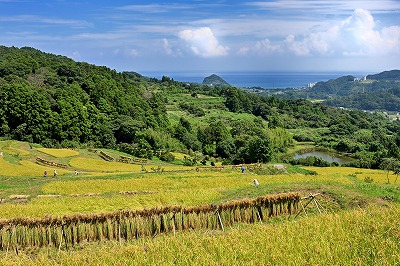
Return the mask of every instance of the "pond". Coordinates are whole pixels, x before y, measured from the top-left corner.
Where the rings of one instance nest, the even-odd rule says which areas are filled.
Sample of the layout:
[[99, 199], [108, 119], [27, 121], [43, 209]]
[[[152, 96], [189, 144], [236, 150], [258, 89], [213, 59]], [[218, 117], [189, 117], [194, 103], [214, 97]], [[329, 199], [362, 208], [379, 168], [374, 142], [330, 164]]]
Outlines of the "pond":
[[351, 158], [339, 155], [339, 154], [321, 151], [311, 151], [313, 152], [301, 153], [303, 154], [297, 153], [295, 154], [293, 158], [294, 159], [306, 158], [312, 156], [317, 157], [329, 162], [330, 163], [336, 162], [337, 163], [340, 165], [352, 161], [352, 159]]

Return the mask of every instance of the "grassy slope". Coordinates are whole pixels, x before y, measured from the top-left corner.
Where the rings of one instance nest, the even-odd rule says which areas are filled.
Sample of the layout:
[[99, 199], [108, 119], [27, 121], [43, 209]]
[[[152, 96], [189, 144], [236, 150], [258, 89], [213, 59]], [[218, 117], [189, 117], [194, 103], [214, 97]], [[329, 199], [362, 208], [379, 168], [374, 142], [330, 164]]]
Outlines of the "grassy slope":
[[[122, 209], [137, 209], [169, 205], [195, 205], [226, 202], [232, 200], [282, 192], [299, 191], [305, 195], [321, 191], [319, 200], [327, 211], [334, 214], [299, 219], [293, 222], [281, 222], [259, 225], [240, 225], [225, 232], [192, 232], [180, 233], [176, 236], [158, 236], [154, 240], [146, 239], [122, 244], [106, 243], [99, 246], [92, 244], [85, 245], [82, 251], [78, 246], [74, 252], [48, 250], [32, 251], [38, 256], [30, 257], [29, 250], [17, 257], [11, 253], [5, 253], [0, 260], [0, 264], [39, 264], [48, 265], [56, 263], [65, 265], [98, 264], [161, 264], [173, 264], [186, 265], [194, 263], [203, 265], [238, 264], [271, 264], [303, 265], [307, 262], [314, 264], [347, 264], [353, 262], [357, 265], [393, 265], [394, 260], [399, 259], [399, 239], [394, 222], [399, 216], [400, 189], [398, 184], [393, 184], [395, 176], [389, 175], [392, 184], [387, 184], [385, 171], [349, 168], [306, 168], [315, 171], [318, 175], [301, 174], [303, 170], [289, 167], [289, 174], [273, 175], [251, 172], [247, 169], [243, 175], [238, 169], [227, 167], [220, 171], [195, 171], [193, 167], [162, 165], [167, 170], [181, 170], [170, 172], [157, 173], [150, 170], [152, 163], [147, 166], [151, 173], [142, 173], [141, 167], [107, 162], [99, 158], [98, 154], [84, 150], [74, 152], [58, 150], [42, 152], [26, 143], [3, 141], [0, 145], [3, 156], [0, 160], [2, 172], [0, 177], [1, 197], [6, 199], [0, 206], [1, 217], [12, 217], [21, 216], [42, 217], [46, 214], [61, 215], [71, 213], [107, 212]], [[49, 160], [79, 166], [80, 176], [73, 176], [74, 167], [69, 167], [57, 177], [42, 178], [42, 167], [33, 161], [39, 155]], [[28, 198], [13, 199], [9, 197], [16, 194], [28, 195]], [[254, 178], [259, 179], [260, 187], [251, 186]], [[367, 175], [374, 180], [371, 184], [363, 181]], [[98, 163], [85, 166], [84, 161], [94, 161]], [[310, 208], [307, 213], [316, 213], [316, 208]], [[342, 212], [357, 206], [356, 211]], [[106, 152], [117, 158], [118, 153]], [[138, 194], [123, 194], [126, 190]], [[129, 167], [122, 171], [119, 167]], [[380, 206], [380, 208], [366, 206]]]
[[[228, 111], [224, 104], [224, 99], [221, 97], [215, 97], [198, 94], [198, 98], [193, 97], [189, 94], [169, 94], [168, 97], [167, 113], [170, 120], [173, 125], [179, 122], [180, 117], [185, 117], [193, 125], [206, 125], [217, 120], [222, 122], [226, 125], [229, 125], [229, 122], [237, 120], [246, 121], [253, 121], [255, 117], [254, 115], [245, 113], [233, 113]], [[205, 116], [199, 117], [195, 117], [187, 112], [179, 108], [179, 103], [182, 102], [189, 104], [193, 103], [197, 106], [201, 108], [205, 111]]]

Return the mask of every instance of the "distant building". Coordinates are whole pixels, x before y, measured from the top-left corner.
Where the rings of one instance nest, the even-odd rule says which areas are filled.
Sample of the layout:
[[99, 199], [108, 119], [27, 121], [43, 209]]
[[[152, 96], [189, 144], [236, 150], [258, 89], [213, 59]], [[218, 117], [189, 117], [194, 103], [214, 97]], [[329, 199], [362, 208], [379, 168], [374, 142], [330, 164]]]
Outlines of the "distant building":
[[362, 76], [364, 77], [358, 78], [355, 77], [353, 81], [356, 82], [361, 82], [366, 80], [367, 78], [367, 76]]
[[315, 81], [314, 83], [309, 83], [307, 84], [307, 88], [311, 88], [315, 86], [316, 85]]

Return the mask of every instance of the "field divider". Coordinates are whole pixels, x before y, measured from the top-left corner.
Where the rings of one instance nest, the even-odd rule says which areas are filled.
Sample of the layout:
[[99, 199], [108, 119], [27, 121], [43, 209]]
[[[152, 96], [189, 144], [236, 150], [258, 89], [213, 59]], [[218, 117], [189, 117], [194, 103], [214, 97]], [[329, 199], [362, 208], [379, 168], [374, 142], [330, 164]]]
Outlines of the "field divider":
[[63, 246], [66, 250], [83, 242], [103, 241], [105, 240], [118, 241], [135, 239], [143, 237], [153, 237], [162, 233], [171, 233], [175, 235], [177, 231], [196, 229], [225, 230], [223, 226], [231, 226], [235, 223], [253, 223], [267, 221], [271, 216], [290, 215], [297, 212], [301, 198], [299, 193], [287, 193], [283, 194], [268, 195], [252, 199], [246, 199], [238, 201], [233, 201], [217, 205], [205, 205], [188, 207], [176, 206], [169, 206], [138, 210], [122, 210], [114, 212], [98, 214], [81, 214], [60, 216], [47, 216], [40, 219], [24, 218], [0, 219], [0, 248], [3, 250], [11, 248], [15, 250], [28, 247], [35, 247], [52, 246], [60, 250]]

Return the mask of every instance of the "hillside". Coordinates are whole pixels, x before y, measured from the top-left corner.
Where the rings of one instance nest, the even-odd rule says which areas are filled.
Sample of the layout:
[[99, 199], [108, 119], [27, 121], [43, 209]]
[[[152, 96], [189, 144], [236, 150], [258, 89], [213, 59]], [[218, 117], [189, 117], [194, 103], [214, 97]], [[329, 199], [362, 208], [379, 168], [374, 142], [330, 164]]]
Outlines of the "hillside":
[[205, 85], [213, 86], [217, 87], [230, 86], [226, 81], [217, 75], [215, 74], [213, 74], [209, 76], [204, 78], [202, 84]]
[[[237, 166], [214, 167], [206, 166], [195, 167], [164, 163], [156, 160], [148, 160], [139, 164], [116, 160], [129, 155], [113, 150], [73, 149], [49, 149], [25, 142], [11, 141], [0, 141], [0, 181], [2, 185], [0, 211], [0, 265], [75, 265], [142, 264], [180, 264], [185, 265], [193, 263], [208, 265], [212, 262], [218, 264], [225, 260], [230, 266], [242, 263], [253, 264], [255, 256], [257, 262], [290, 264], [295, 259], [303, 264], [311, 262], [329, 264], [335, 261], [339, 263], [359, 261], [363, 264], [383, 264], [391, 265], [396, 262], [399, 251], [398, 231], [394, 223], [399, 216], [400, 192], [396, 174], [391, 171], [364, 169], [345, 167], [300, 167], [284, 164], [284, 171], [277, 171], [273, 164], [246, 165], [243, 174]], [[58, 171], [58, 176], [42, 176], [45, 169]], [[37, 161], [38, 156], [50, 162], [63, 164], [67, 167]], [[363, 256], [372, 249], [380, 249], [376, 255]], [[309, 247], [320, 247], [324, 246], [318, 253], [310, 252]], [[113, 157], [115, 161], [107, 161], [101, 152]], [[293, 245], [293, 240], [308, 246]], [[265, 255], [261, 251], [267, 247], [270, 252]], [[258, 179], [258, 186], [254, 185], [253, 179]], [[351, 247], [345, 246], [340, 243], [348, 243]], [[238, 250], [243, 253], [238, 258]], [[256, 255], [248, 256], [247, 252]]]
[[[399, 131], [400, 123], [392, 123], [382, 116], [352, 111], [340, 110], [304, 100], [287, 100], [247, 93], [232, 87], [221, 87], [177, 82], [165, 76], [161, 80], [145, 77], [135, 72], [119, 73], [106, 67], [97, 66], [82, 62], [76, 62], [66, 57], [48, 54], [32, 48], [0, 47], [0, 137], [38, 143], [46, 147], [66, 148], [85, 147], [114, 149], [138, 157], [151, 159], [155, 156], [162, 160], [173, 160], [172, 152], [197, 153], [196, 159], [184, 163], [196, 165], [206, 157], [228, 164], [279, 161], [295, 141], [311, 141], [321, 147], [351, 154], [368, 167], [378, 168], [383, 157], [398, 156]], [[351, 76], [327, 84], [354, 83]], [[338, 90], [332, 85], [331, 93]]]
[[[400, 98], [397, 91], [400, 87], [400, 70], [392, 70], [372, 75], [367, 75], [363, 80], [350, 75], [331, 80], [324, 82], [318, 82], [311, 88], [305, 88], [300, 90], [296, 89], [287, 89], [274, 94], [278, 97], [288, 99], [295, 99], [304, 98], [312, 100], [326, 100], [326, 104], [330, 106], [364, 110], [375, 110], [396, 112], [400, 111]], [[271, 94], [269, 91], [263, 94]]]
[[393, 80], [399, 82], [400, 82], [400, 70], [392, 70], [390, 71], [384, 71], [380, 73], [371, 75], [367, 75], [366, 79], [369, 80]]
[[[149, 78], [135, 72], [119, 73], [106, 67], [97, 66], [42, 52], [32, 48], [0, 47], [0, 252], [0, 265], [73, 265], [146, 264], [202, 265], [315, 264], [351, 264], [356, 261], [363, 265], [394, 265], [399, 257], [399, 236], [394, 222], [399, 216], [400, 191], [398, 181], [400, 150], [400, 121], [390, 121], [382, 115], [334, 108], [304, 100], [288, 100], [248, 93], [233, 87], [221, 87], [177, 82], [164, 75], [161, 80]], [[327, 149], [352, 156], [352, 161], [342, 167], [309, 157], [303, 161], [309, 166], [298, 166], [292, 159], [294, 152]]]

